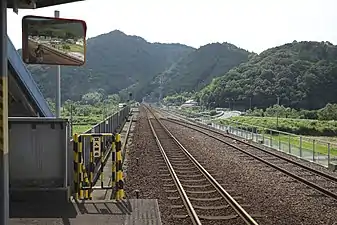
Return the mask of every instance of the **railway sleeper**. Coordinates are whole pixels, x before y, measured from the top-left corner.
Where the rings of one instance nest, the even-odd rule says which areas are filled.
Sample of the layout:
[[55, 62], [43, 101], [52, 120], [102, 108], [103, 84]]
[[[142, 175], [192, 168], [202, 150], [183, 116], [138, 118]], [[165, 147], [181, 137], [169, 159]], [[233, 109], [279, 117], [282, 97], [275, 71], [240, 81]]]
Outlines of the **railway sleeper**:
[[201, 215], [197, 216], [201, 219], [206, 220], [228, 220], [237, 219], [238, 217], [238, 215], [234, 214], [236, 215], [217, 216], [211, 216]]
[[208, 206], [204, 206], [194, 205], [194, 207], [193, 205], [194, 209], [207, 210], [218, 210], [225, 209], [229, 209], [232, 207], [229, 205], [217, 205], [219, 206], [214, 205]]
[[175, 170], [175, 171], [177, 175], [182, 174], [186, 174], [184, 175], [188, 174], [191, 174], [200, 173], [200, 172], [196, 170], [192, 170], [182, 171]]
[[186, 193], [193, 194], [210, 194], [218, 192], [215, 190], [201, 191], [193, 191], [185, 190]]
[[183, 169], [187, 167], [190, 168], [192, 168], [189, 166], [194, 166], [192, 164], [188, 162], [184, 163], [175, 163], [171, 161], [171, 164], [175, 167], [183, 168]]
[[183, 157], [171, 157], [171, 161], [186, 161], [186, 157], [182, 156]]
[[189, 178], [204, 177], [204, 175], [200, 174], [194, 174], [190, 175], [192, 174], [188, 175], [182, 175], [184, 174], [180, 175], [179, 176], [183, 178], [185, 178], [183, 177]]
[[207, 180], [205, 177], [204, 179], [194, 180], [192, 180], [180, 179], [180, 181], [188, 183], [200, 183], [207, 182]]
[[193, 188], [191, 189], [196, 188], [205, 188], [212, 187], [212, 185], [210, 184], [207, 184], [203, 185], [182, 185], [186, 188]]
[[180, 196], [168, 196], [167, 198], [170, 200], [179, 200], [180, 198]]
[[184, 215], [175, 215], [177, 214], [171, 216], [176, 219], [185, 219], [189, 217], [190, 216], [186, 214]]
[[162, 178], [161, 180], [165, 182], [169, 182], [173, 181], [172, 178]]
[[176, 190], [165, 190], [166, 193], [176, 193], [178, 191]]
[[197, 201], [218, 201], [224, 199], [221, 197], [207, 198], [199, 198], [189, 197], [190, 200]]
[[164, 166], [158, 165], [158, 167], [159, 171], [163, 170], [161, 171], [166, 171], [167, 173], [167, 166], [166, 165]]
[[176, 170], [193, 170], [198, 171], [196, 167], [183, 167], [179, 168], [174, 169]]
[[184, 207], [184, 205], [171, 205], [170, 207], [173, 209], [183, 209]]
[[170, 160], [171, 164], [175, 165], [176, 166], [186, 167], [189, 166], [194, 165], [192, 164], [188, 161], [187, 160], [183, 161], [180, 161]]

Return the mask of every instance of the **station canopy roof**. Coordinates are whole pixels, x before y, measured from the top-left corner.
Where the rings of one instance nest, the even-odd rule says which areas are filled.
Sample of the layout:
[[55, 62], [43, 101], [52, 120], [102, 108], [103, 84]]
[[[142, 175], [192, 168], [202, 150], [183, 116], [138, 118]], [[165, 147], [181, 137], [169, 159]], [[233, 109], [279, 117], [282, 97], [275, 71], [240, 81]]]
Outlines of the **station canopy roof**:
[[[69, 3], [71, 3], [81, 1], [85, 1], [83, 0], [35, 0], [36, 6], [36, 8], [39, 8], [53, 6]], [[27, 5], [33, 0], [17, 0], [18, 4], [18, 8], [26, 8], [25, 5]], [[16, 1], [14, 0], [7, 0], [7, 7], [9, 8], [13, 8], [13, 3]]]

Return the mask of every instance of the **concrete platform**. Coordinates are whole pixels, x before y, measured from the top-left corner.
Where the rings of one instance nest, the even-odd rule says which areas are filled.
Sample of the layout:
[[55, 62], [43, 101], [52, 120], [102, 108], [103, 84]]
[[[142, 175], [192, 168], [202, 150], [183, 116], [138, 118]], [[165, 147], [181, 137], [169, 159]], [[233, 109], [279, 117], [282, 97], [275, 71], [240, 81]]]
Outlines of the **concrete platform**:
[[34, 203], [32, 202], [12, 202], [10, 205], [10, 225], [92, 225], [149, 225], [154, 224], [161, 225], [160, 214], [158, 204], [156, 199], [131, 199], [130, 202], [132, 210], [131, 214], [128, 214], [113, 201], [95, 201], [83, 203], [71, 203], [59, 201], [57, 202], [48, 202], [38, 201]]

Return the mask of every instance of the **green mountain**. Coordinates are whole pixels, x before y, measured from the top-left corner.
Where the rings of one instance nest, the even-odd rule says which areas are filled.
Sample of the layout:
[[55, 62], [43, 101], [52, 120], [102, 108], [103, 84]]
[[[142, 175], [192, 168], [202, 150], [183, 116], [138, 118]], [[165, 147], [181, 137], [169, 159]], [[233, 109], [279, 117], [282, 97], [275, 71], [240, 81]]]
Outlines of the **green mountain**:
[[278, 96], [282, 105], [298, 108], [305, 108], [310, 109], [323, 107], [328, 103], [337, 103], [337, 47], [328, 42], [295, 42], [272, 48], [267, 50], [258, 55], [253, 56], [248, 62], [240, 64], [238, 67], [232, 69], [222, 76], [213, 80], [211, 83], [198, 93], [198, 97], [201, 103], [205, 105], [217, 107], [227, 107], [229, 103], [236, 108], [248, 108], [251, 101], [252, 107], [267, 107], [276, 103]]
[[[149, 43], [140, 37], [127, 35], [120, 31], [116, 30], [87, 40], [87, 58], [86, 65], [82, 67], [61, 66], [61, 73], [62, 101], [69, 99], [78, 100], [87, 93], [94, 92], [98, 90], [103, 91], [107, 95], [117, 93], [122, 90], [133, 85], [141, 87], [149, 83], [155, 76], [168, 68], [174, 61], [195, 50], [194, 48], [179, 44], [169, 44]], [[32, 73], [35, 80], [41, 89], [45, 97], [54, 99], [55, 93], [55, 78], [56, 70], [54, 66], [29, 65], [28, 68]], [[134, 97], [141, 98], [137, 92]]]
[[197, 49], [182, 57], [175, 62], [168, 68], [157, 75], [151, 82], [144, 85], [133, 85], [122, 91], [122, 95], [126, 96], [130, 92], [139, 94], [139, 96], [151, 96], [152, 99], [157, 101], [161, 93], [163, 97], [177, 93], [186, 92], [194, 92], [199, 90], [211, 82], [213, 78], [220, 76], [239, 64], [248, 60], [250, 53], [231, 44], [227, 43], [219, 44], [221, 43], [214, 43], [212, 44], [208, 44]]
[[[247, 60], [250, 53], [231, 44], [227, 43], [214, 43], [203, 46], [198, 49], [179, 44], [172, 44], [150, 43], [140, 37], [127, 35], [120, 31], [116, 30], [87, 40], [87, 51], [86, 65], [82, 67], [78, 67], [62, 66], [61, 72], [62, 102], [68, 99], [79, 100], [86, 94], [98, 91], [106, 95], [118, 93], [127, 98], [129, 92], [133, 92], [133, 97], [140, 101], [145, 96], [150, 94], [159, 97], [160, 88], [160, 81], [162, 81], [163, 91], [164, 96], [185, 91], [197, 91], [211, 82], [213, 78], [222, 75], [232, 68]], [[50, 98], [54, 99], [55, 93], [55, 76], [56, 70], [54, 66], [29, 65], [28, 67], [46, 98]]]
[[241, 63], [248, 61], [249, 52], [246, 51], [228, 43], [214, 43], [203, 46], [187, 55], [171, 65], [168, 69], [155, 78], [157, 83], [162, 82], [163, 90], [163, 95], [169, 95], [186, 91], [191, 92], [198, 91], [211, 82], [213, 78], [220, 76], [227, 72], [234, 67], [239, 65]]

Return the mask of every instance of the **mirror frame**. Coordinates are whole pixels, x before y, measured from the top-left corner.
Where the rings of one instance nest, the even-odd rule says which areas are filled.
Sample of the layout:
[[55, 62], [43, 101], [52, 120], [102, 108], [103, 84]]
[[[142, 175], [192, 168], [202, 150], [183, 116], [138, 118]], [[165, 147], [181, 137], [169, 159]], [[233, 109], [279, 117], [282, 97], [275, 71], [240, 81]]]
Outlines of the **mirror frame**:
[[[44, 65], [56, 65], [75, 66], [81, 66], [85, 65], [86, 61], [86, 45], [87, 39], [86, 41], [87, 26], [85, 21], [83, 20], [75, 19], [61, 18], [51, 17], [37, 16], [31, 15], [27, 15], [22, 18], [22, 58], [24, 63], [35, 65], [33, 64]], [[66, 21], [73, 22], [77, 22], [82, 24], [84, 33], [83, 41], [84, 51], [84, 58], [83, 63], [79, 64], [74, 64], [68, 63], [70, 64], [64, 64], [48, 63], [42, 62], [44, 63], [34, 63], [25, 61], [25, 54], [28, 50], [28, 31], [27, 27], [26, 27], [28, 23], [24, 22], [27, 18], [36, 18], [45, 19]]]

